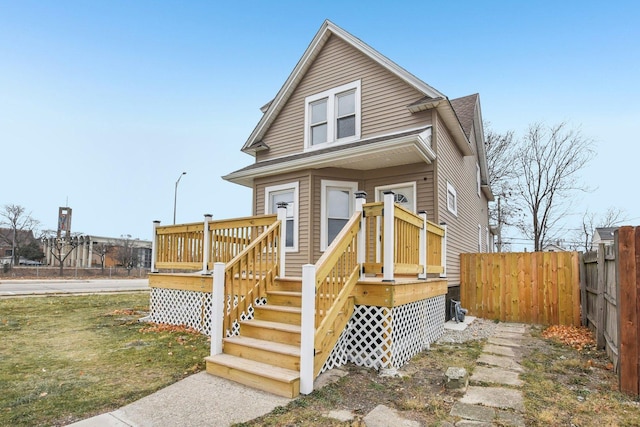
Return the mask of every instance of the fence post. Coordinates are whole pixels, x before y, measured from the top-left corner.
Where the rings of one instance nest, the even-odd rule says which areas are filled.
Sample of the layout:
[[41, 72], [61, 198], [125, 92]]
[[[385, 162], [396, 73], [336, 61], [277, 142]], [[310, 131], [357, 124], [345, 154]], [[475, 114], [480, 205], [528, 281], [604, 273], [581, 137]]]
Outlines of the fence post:
[[587, 292], [586, 288], [587, 284], [586, 273], [586, 269], [584, 255], [581, 251], [579, 254], [579, 265], [580, 287], [580, 294], [581, 316], [581, 326], [588, 326], [587, 313], [588, 308], [587, 299]]
[[156, 269], [157, 251], [157, 229], [160, 224], [160, 220], [155, 220], [153, 221], [152, 244], [152, 251], [150, 271], [152, 273], [156, 273], [159, 271]]
[[395, 222], [395, 215], [394, 208], [395, 196], [393, 191], [385, 191], [383, 199], [384, 203], [383, 214], [383, 225], [384, 229], [383, 236], [383, 246], [384, 250], [383, 257], [383, 282], [393, 282], [394, 280], [395, 243], [395, 232], [394, 228]]
[[361, 280], [364, 276], [364, 270], [363, 265], [365, 261], [366, 249], [366, 218], [363, 213], [363, 205], [366, 201], [366, 197], [367, 193], [362, 191], [355, 192], [356, 201], [356, 205], [355, 210], [360, 213], [360, 228], [358, 232], [357, 241], [357, 261], [359, 265], [360, 276]]
[[419, 240], [419, 262], [422, 267], [422, 273], [418, 273], [418, 279], [427, 279], [427, 262], [428, 244], [427, 221], [427, 212], [423, 210], [418, 213], [423, 221], [423, 225], [420, 231]]
[[315, 326], [316, 272], [315, 265], [309, 264], [305, 264], [302, 268], [302, 294], [301, 323], [300, 380], [300, 394], [310, 394], [313, 390], [314, 375], [315, 343]]
[[220, 262], [216, 262], [213, 267], [212, 290], [211, 330], [211, 356], [223, 353], [222, 352], [222, 342], [224, 335], [223, 324], [224, 326], [224, 315], [225, 295], [224, 291], [225, 285], [225, 263]]
[[597, 259], [597, 281], [596, 324], [596, 348], [601, 349], [605, 347], [605, 343], [604, 332], [605, 328], [604, 311], [604, 306], [605, 302], [604, 299], [605, 277], [605, 249], [604, 244], [600, 244], [598, 248]]
[[444, 231], [444, 235], [441, 241], [441, 262], [443, 269], [443, 273], [440, 274], [441, 279], [447, 277], [447, 237], [448, 235], [447, 230], [447, 226], [446, 222], [441, 222], [440, 224]]
[[204, 214], [203, 245], [203, 266], [201, 274], [208, 274], [209, 270], [208, 269], [208, 262], [211, 251], [210, 239], [209, 226], [209, 222], [213, 219], [211, 214]]
[[287, 210], [288, 202], [278, 202], [277, 205], [277, 219], [281, 222], [280, 227], [280, 234], [279, 255], [280, 259], [279, 274], [280, 277], [286, 277], [286, 269], [285, 256], [286, 252], [287, 230]]

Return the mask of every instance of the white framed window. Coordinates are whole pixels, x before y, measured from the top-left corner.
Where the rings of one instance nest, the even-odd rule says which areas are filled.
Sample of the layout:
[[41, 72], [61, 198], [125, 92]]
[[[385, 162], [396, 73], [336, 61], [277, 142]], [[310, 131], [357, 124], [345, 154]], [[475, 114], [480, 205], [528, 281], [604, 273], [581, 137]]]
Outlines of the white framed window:
[[477, 193], [480, 198], [481, 195], [481, 179], [480, 168], [478, 164], [476, 164], [476, 170], [477, 188]]
[[286, 228], [286, 241], [285, 243], [287, 252], [294, 252], [298, 251], [298, 212], [299, 182], [295, 182], [285, 184], [270, 186], [265, 188], [265, 214], [277, 214], [277, 205], [282, 202], [287, 203]]
[[447, 209], [453, 214], [457, 216], [457, 193], [454, 187], [448, 182], [447, 183]]
[[358, 188], [357, 182], [321, 180], [321, 235], [320, 248], [322, 251], [326, 250], [348, 221], [353, 214], [355, 206], [355, 198], [354, 194]]
[[492, 249], [490, 243], [490, 235], [488, 227], [485, 227], [486, 245], [486, 251], [488, 252], [492, 252]]
[[478, 252], [481, 253], [482, 251], [482, 228], [480, 224], [478, 224]]
[[394, 201], [398, 204], [412, 212], [416, 212], [416, 182], [406, 182], [391, 185], [379, 186], [375, 187], [375, 201], [382, 201], [384, 192], [389, 191], [394, 191]]
[[315, 149], [325, 147], [334, 143], [344, 143], [360, 139], [360, 124], [361, 120], [360, 107], [360, 90], [361, 82], [358, 80], [305, 98], [305, 149]]

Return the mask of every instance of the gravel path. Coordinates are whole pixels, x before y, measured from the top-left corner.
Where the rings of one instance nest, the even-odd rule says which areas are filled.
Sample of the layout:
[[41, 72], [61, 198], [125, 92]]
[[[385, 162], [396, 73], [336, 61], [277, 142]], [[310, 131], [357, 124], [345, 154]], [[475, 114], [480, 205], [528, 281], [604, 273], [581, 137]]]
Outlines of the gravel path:
[[476, 318], [464, 331], [457, 331], [445, 329], [444, 333], [436, 342], [436, 344], [461, 343], [473, 340], [480, 340], [492, 336], [499, 323], [493, 322], [495, 321], [480, 318]]

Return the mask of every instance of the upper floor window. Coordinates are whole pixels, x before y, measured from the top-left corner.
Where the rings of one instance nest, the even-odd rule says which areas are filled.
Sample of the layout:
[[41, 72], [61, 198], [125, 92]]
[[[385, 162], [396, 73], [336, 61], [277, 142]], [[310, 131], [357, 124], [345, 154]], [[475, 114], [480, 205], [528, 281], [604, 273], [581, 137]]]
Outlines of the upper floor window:
[[305, 147], [309, 149], [322, 147], [335, 142], [343, 143], [358, 139], [360, 135], [360, 82], [359, 80], [305, 98]]
[[453, 214], [457, 216], [457, 193], [454, 187], [448, 182], [447, 183], [447, 209]]

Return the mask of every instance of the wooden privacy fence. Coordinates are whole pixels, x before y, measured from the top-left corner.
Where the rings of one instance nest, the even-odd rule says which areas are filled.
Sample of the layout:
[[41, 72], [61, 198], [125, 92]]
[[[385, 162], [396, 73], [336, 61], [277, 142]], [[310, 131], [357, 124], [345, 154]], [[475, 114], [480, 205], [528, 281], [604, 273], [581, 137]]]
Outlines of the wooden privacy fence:
[[522, 253], [481, 253], [461, 254], [461, 280], [460, 297], [463, 307], [469, 310], [470, 315], [503, 321], [545, 324], [580, 325], [580, 303], [579, 254], [575, 252], [526, 252]]
[[602, 244], [598, 246], [598, 251], [588, 252], [582, 255], [581, 272], [581, 303], [582, 307], [581, 314], [581, 323], [594, 331], [597, 348], [606, 350], [608, 357], [612, 360], [615, 370], [617, 371], [619, 359], [618, 338], [618, 321], [616, 271], [616, 252], [614, 247]]

